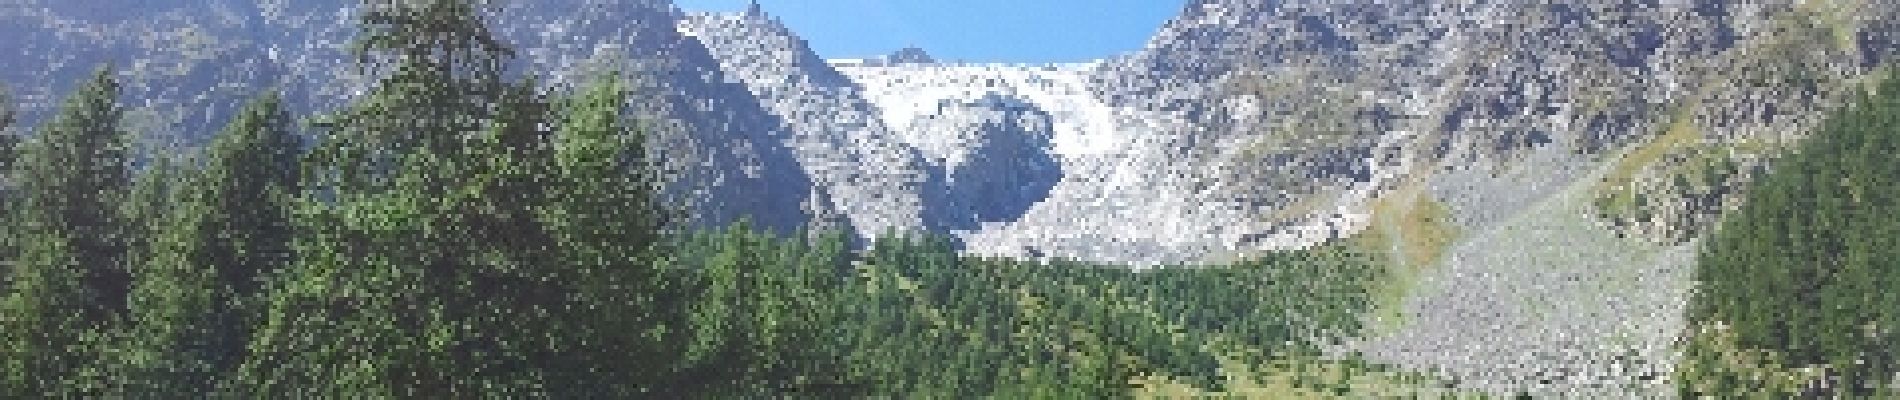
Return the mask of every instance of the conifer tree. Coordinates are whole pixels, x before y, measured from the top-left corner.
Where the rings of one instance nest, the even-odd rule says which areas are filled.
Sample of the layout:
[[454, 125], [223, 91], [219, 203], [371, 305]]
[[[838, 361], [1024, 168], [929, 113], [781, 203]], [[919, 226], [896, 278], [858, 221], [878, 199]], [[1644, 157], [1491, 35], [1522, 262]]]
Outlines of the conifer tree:
[[191, 172], [185, 166], [183, 157], [175, 154], [154, 154], [150, 160], [132, 176], [130, 186], [118, 205], [127, 233], [123, 238], [126, 251], [124, 262], [132, 280], [128, 295], [126, 319], [114, 325], [96, 345], [103, 353], [96, 365], [106, 379], [97, 383], [108, 397], [160, 396], [146, 387], [134, 387], [138, 377], [132, 376], [130, 368], [143, 362], [152, 353], [141, 353], [138, 341], [143, 309], [148, 308], [139, 293], [148, 277], [146, 269], [162, 246], [158, 245], [169, 232], [181, 179]]
[[802, 235], [786, 238], [755, 231], [745, 220], [702, 240], [708, 248], [701, 265], [695, 265], [694, 303], [687, 304], [690, 324], [683, 334], [691, 336], [681, 378], [672, 385], [684, 397], [773, 397], [791, 394], [847, 396], [856, 388], [848, 384], [842, 365], [836, 364], [844, 355], [840, 348], [838, 298], [831, 297], [843, 289], [837, 280], [844, 259], [841, 235], [822, 235], [820, 239], [810, 239]]
[[305, 166], [314, 197], [298, 207], [297, 264], [285, 272], [281, 286], [274, 289], [242, 370], [244, 391], [253, 396], [386, 397], [465, 397], [479, 394], [532, 395], [539, 377], [522, 370], [521, 354], [507, 354], [508, 343], [482, 339], [484, 326], [469, 326], [482, 316], [457, 300], [498, 293], [497, 288], [478, 287], [469, 258], [491, 261], [500, 269], [515, 261], [470, 248], [470, 220], [494, 211], [471, 208], [478, 195], [474, 167], [479, 162], [466, 143], [478, 141], [502, 84], [499, 69], [509, 54], [483, 27], [479, 7], [462, 0], [366, 0], [359, 19], [361, 32], [356, 50], [363, 67], [385, 73], [368, 95], [320, 124], [329, 136], [320, 142]]
[[[1703, 245], [1696, 272], [1697, 290], [1690, 300], [1689, 318], [1699, 326], [1700, 337], [1685, 350], [1684, 365], [1676, 370], [1683, 397], [1760, 395], [1856, 398], [1894, 398], [1894, 378], [1900, 371], [1900, 359], [1893, 351], [1900, 343], [1900, 295], [1891, 289], [1900, 283], [1900, 211], [1900, 186], [1893, 183], [1900, 170], [1892, 155], [1900, 150], [1900, 69], [1883, 80], [1875, 96], [1862, 96], [1853, 106], [1835, 114], [1794, 152], [1778, 161], [1749, 194], [1745, 206], [1731, 214]], [[1805, 370], [1820, 371], [1819, 377], [1773, 392], [1764, 391], [1777, 379], [1760, 372]], [[1775, 355], [1742, 369], [1730, 362], [1736, 354], [1763, 352]]]
[[359, 53], [366, 67], [387, 69], [375, 88], [355, 104], [318, 124], [328, 133], [304, 163], [310, 197], [297, 207], [295, 261], [277, 280], [240, 372], [244, 394], [255, 396], [383, 397], [560, 397], [632, 395], [646, 389], [669, 368], [667, 347], [649, 345], [665, 338], [651, 301], [668, 298], [649, 291], [663, 283], [643, 260], [658, 232], [636, 142], [619, 115], [626, 94], [614, 83], [565, 105], [549, 104], [533, 82], [505, 82], [499, 69], [511, 55], [483, 26], [481, 9], [464, 0], [366, 1]]
[[120, 126], [119, 87], [110, 69], [102, 69], [65, 102], [58, 114], [29, 142], [17, 168], [21, 183], [17, 223], [19, 253], [5, 298], [0, 298], [0, 371], [5, 371], [1, 397], [48, 396], [83, 396], [97, 393], [84, 390], [99, 385], [98, 354], [112, 323], [123, 315], [130, 278], [124, 264], [128, 231], [117, 206], [128, 184], [126, 136]]
[[615, 389], [612, 384], [603, 389], [660, 392], [659, 385], [669, 381], [681, 355], [684, 339], [677, 331], [684, 300], [681, 271], [664, 268], [654, 252], [672, 212], [656, 203], [655, 191], [661, 179], [644, 149], [645, 137], [624, 114], [629, 94], [619, 77], [609, 74], [597, 77], [590, 85], [555, 106], [556, 128], [550, 140], [550, 171], [539, 178], [523, 175], [520, 179], [541, 181], [545, 200], [536, 210], [536, 220], [557, 250], [553, 263], [541, 267], [560, 277], [575, 300], [563, 320], [578, 322], [563, 339], [575, 343], [595, 343], [601, 348], [573, 353], [565, 364], [579, 367], [568, 372], [601, 375], [589, 378], [632, 385]]
[[[162, 217], [150, 218], [163, 228], [151, 234], [137, 273], [132, 313], [134, 320], [121, 377], [125, 394], [188, 397], [216, 393], [234, 371], [256, 320], [257, 297], [267, 277], [290, 264], [292, 196], [299, 193], [297, 155], [299, 144], [279, 98], [270, 94], [247, 106], [210, 146], [203, 170], [190, 175], [172, 196], [163, 196], [171, 205]], [[161, 176], [146, 181], [171, 181]]]
[[8, 130], [16, 122], [17, 112], [10, 96], [4, 86], [0, 86], [0, 294], [5, 292], [7, 277], [11, 275], [13, 263], [16, 257], [15, 237], [19, 225], [14, 218], [15, 175], [14, 171], [21, 138]]
[[7, 184], [3, 180], [17, 156], [17, 148], [20, 141], [18, 136], [12, 134], [7, 130], [17, 122], [18, 112], [10, 93], [4, 86], [0, 86], [0, 185]]

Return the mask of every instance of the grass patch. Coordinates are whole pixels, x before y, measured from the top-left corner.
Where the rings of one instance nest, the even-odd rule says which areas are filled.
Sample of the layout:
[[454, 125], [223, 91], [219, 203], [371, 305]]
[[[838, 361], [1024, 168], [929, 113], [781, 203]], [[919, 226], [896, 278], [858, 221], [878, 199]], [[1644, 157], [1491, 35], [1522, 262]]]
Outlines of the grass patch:
[[1225, 390], [1208, 390], [1164, 376], [1141, 377], [1132, 382], [1136, 388], [1131, 397], [1142, 399], [1208, 398], [1334, 399], [1393, 398], [1420, 399], [1481, 399], [1487, 397], [1481, 393], [1451, 389], [1448, 382], [1427, 374], [1395, 371], [1388, 367], [1359, 360], [1325, 360], [1306, 356], [1281, 358], [1258, 363], [1244, 361], [1249, 356], [1236, 356], [1222, 359], [1222, 371], [1227, 383]]
[[1694, 123], [1691, 106], [1684, 106], [1676, 113], [1667, 129], [1659, 135], [1629, 150], [1616, 160], [1608, 174], [1604, 176], [1595, 189], [1600, 194], [1632, 190], [1637, 177], [1646, 167], [1653, 165], [1665, 157], [1682, 149], [1697, 145], [1702, 137], [1701, 132]]
[[1723, 323], [1709, 323], [1695, 328], [1684, 351], [1683, 359], [1675, 372], [1675, 377], [1684, 396], [1712, 396], [1718, 398], [1793, 398], [1803, 395], [1804, 389], [1822, 383], [1828, 369], [1825, 365], [1793, 369], [1783, 367], [1785, 355], [1772, 350], [1744, 348], [1738, 344], [1735, 333]]
[[[1856, 48], [1854, 33], [1858, 31], [1853, 14], [1865, 5], [1861, 1], [1798, 4], [1792, 9], [1775, 16], [1767, 29], [1774, 33], [1750, 41], [1726, 53], [1727, 65], [1704, 77], [1702, 87], [1723, 87], [1738, 84], [1745, 87], [1824, 91], [1839, 79], [1808, 63], [1825, 54], [1843, 54]], [[1775, 140], [1756, 139], [1733, 142], [1705, 142], [1695, 121], [1696, 113], [1713, 93], [1700, 91], [1687, 97], [1669, 118], [1669, 124], [1656, 136], [1631, 148], [1615, 161], [1612, 169], [1597, 186], [1598, 212], [1606, 216], [1639, 217], [1648, 207], [1647, 200], [1634, 193], [1643, 190], [1632, 187], [1644, 178], [1658, 178], [1670, 183], [1684, 175], [1703, 173], [1695, 168], [1728, 163], [1737, 154], [1775, 154], [1786, 146]], [[1659, 165], [1676, 159], [1686, 158], [1671, 165]]]
[[1867, 2], [1860, 0], [1835, 0], [1822, 2], [1798, 2], [1794, 4], [1794, 12], [1783, 19], [1784, 29], [1802, 29], [1816, 32], [1832, 41], [1823, 41], [1841, 50], [1853, 49], [1857, 46], [1855, 34], [1862, 28], [1855, 15], [1865, 9]]
[[[1750, 138], [1721, 142], [1700, 141], [1700, 133], [1680, 115], [1665, 133], [1627, 152], [1611, 166], [1611, 170], [1592, 189], [1592, 210], [1597, 216], [1620, 226], [1648, 223], [1661, 217], [1671, 224], [1682, 224], [1683, 229], [1698, 230], [1700, 225], [1691, 216], [1665, 209], [1666, 205], [1719, 195], [1742, 183], [1737, 180], [1745, 167], [1744, 160], [1768, 158], [1780, 153], [1787, 148], [1787, 144], [1768, 138]], [[1686, 240], [1687, 236], [1652, 239]]]
[[1424, 270], [1438, 265], [1451, 246], [1460, 236], [1459, 228], [1453, 223], [1449, 208], [1428, 195], [1421, 184], [1408, 184], [1375, 199], [1370, 206], [1372, 224], [1360, 235], [1351, 239], [1352, 244], [1368, 251], [1388, 255], [1382, 259], [1389, 269], [1386, 280], [1373, 289], [1370, 328], [1374, 334], [1388, 333], [1404, 324], [1403, 300], [1412, 290]]
[[1413, 188], [1413, 192], [1398, 198], [1381, 199], [1373, 204], [1374, 218], [1383, 230], [1401, 265], [1414, 269], [1421, 269], [1436, 265], [1459, 234], [1459, 228], [1453, 224], [1449, 207], [1424, 194], [1421, 189]]

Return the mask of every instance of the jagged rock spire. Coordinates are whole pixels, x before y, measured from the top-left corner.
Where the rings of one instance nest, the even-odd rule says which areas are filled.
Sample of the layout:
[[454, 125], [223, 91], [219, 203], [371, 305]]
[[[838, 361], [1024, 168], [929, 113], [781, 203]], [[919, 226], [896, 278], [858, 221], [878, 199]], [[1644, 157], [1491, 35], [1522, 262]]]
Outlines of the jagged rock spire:
[[758, 16], [763, 15], [763, 11], [761, 6], [757, 0], [751, 0], [746, 10], [745, 9], [745, 14], [749, 16]]

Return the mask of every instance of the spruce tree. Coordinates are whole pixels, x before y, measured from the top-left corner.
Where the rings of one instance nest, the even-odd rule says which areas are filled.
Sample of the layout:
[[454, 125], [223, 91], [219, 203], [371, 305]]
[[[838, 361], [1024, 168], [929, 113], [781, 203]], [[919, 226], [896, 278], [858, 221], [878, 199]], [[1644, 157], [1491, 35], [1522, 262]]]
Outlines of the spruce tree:
[[743, 221], [731, 227], [694, 239], [705, 252], [695, 256], [692, 303], [687, 305], [689, 325], [679, 334], [691, 337], [678, 379], [671, 384], [669, 397], [703, 397], [726, 398], [779, 397], [795, 394], [829, 397], [848, 397], [862, 388], [847, 384], [842, 358], [840, 322], [839, 273], [844, 261], [842, 235], [822, 235], [820, 240], [801, 235], [785, 238], [753, 230], [748, 222]]
[[[1900, 202], [1900, 186], [1893, 183], [1900, 170], [1892, 155], [1900, 151], [1900, 75], [1889, 73], [1874, 96], [1863, 96], [1848, 109], [1836, 113], [1793, 153], [1778, 161], [1750, 192], [1745, 206], [1733, 212], [1703, 244], [1696, 272], [1697, 287], [1688, 315], [1700, 336], [1687, 347], [1677, 381], [1683, 397], [1757, 395], [1862, 398], [1892, 398], [1900, 361], [1893, 351], [1900, 344], [1900, 295], [1891, 289], [1900, 284]], [[1820, 377], [1772, 392], [1765, 390], [1780, 378], [1750, 368], [1781, 372], [1784, 376], [1809, 367]], [[1764, 351], [1773, 355], [1743, 369], [1729, 363], [1738, 355]]]
[[127, 318], [107, 331], [99, 344], [103, 357], [98, 360], [99, 370], [107, 378], [99, 383], [107, 397], [162, 396], [158, 393], [129, 385], [137, 382], [128, 369], [140, 363], [152, 354], [139, 352], [137, 329], [141, 328], [141, 309], [147, 308], [138, 293], [149, 274], [145, 271], [160, 248], [159, 244], [169, 232], [181, 179], [190, 172], [184, 165], [185, 157], [177, 154], [154, 154], [150, 160], [132, 176], [130, 187], [118, 205], [127, 233], [124, 237], [126, 252], [124, 260], [132, 279], [127, 305]]
[[5, 293], [7, 277], [11, 275], [13, 262], [18, 257], [14, 239], [18, 229], [14, 214], [15, 179], [14, 168], [21, 138], [8, 130], [16, 122], [17, 112], [10, 96], [4, 86], [0, 86], [0, 293]]
[[266, 397], [562, 397], [634, 395], [649, 388], [669, 367], [662, 321], [652, 289], [664, 286], [645, 255], [659, 231], [636, 142], [619, 115], [625, 93], [614, 83], [565, 105], [549, 104], [534, 82], [506, 82], [500, 72], [511, 53], [483, 27], [481, 9], [463, 0], [366, 1], [359, 53], [366, 67], [386, 73], [373, 90], [341, 113], [324, 118], [318, 126], [327, 133], [304, 163], [308, 198], [296, 207], [295, 261], [275, 282], [241, 368], [241, 394]]
[[496, 117], [487, 106], [499, 103], [500, 70], [509, 52], [487, 34], [476, 5], [452, 0], [364, 1], [357, 52], [364, 67], [385, 73], [368, 95], [319, 124], [327, 133], [305, 165], [314, 198], [298, 206], [296, 262], [273, 292], [242, 369], [242, 390], [253, 396], [384, 397], [466, 397], [480, 394], [525, 395], [536, 393], [537, 376], [519, 369], [523, 360], [502, 347], [513, 344], [484, 339], [483, 326], [471, 326], [468, 319], [482, 317], [458, 300], [501, 292], [474, 285], [467, 259], [494, 256], [470, 247], [468, 220], [493, 210], [469, 209], [476, 162], [466, 143], [478, 140], [484, 124]]
[[13, 102], [12, 96], [5, 86], [0, 86], [0, 187], [9, 184], [4, 180], [17, 156], [17, 150], [20, 138], [7, 130], [17, 122], [18, 114], [17, 107]]
[[665, 264], [653, 255], [672, 212], [657, 203], [654, 194], [661, 180], [644, 148], [645, 135], [624, 115], [629, 93], [619, 77], [609, 74], [595, 78], [590, 85], [555, 105], [555, 131], [550, 139], [550, 170], [540, 178], [523, 174], [520, 179], [541, 182], [545, 201], [536, 209], [536, 222], [547, 234], [556, 259], [541, 268], [558, 277], [573, 300], [561, 319], [575, 324], [562, 339], [571, 343], [596, 343], [597, 349], [568, 352], [565, 373], [579, 374], [565, 379], [588, 379], [611, 383], [599, 389], [651, 393], [663, 391], [682, 355], [684, 336], [677, 333], [685, 303], [682, 271], [661, 267]]
[[[256, 319], [257, 297], [265, 279], [290, 263], [292, 196], [299, 194], [298, 138], [290, 131], [290, 118], [276, 95], [267, 95], [242, 110], [236, 119], [214, 140], [207, 152], [204, 169], [190, 175], [169, 199], [170, 208], [162, 217], [150, 218], [164, 228], [152, 233], [137, 273], [132, 314], [135, 320], [122, 376], [126, 396], [188, 397], [216, 393], [236, 368]], [[147, 181], [170, 181], [157, 176]]]
[[99, 351], [113, 322], [123, 316], [130, 278], [125, 266], [127, 228], [117, 206], [128, 184], [126, 135], [120, 127], [119, 87], [109, 68], [101, 70], [64, 103], [61, 110], [27, 145], [17, 170], [21, 184], [17, 221], [19, 254], [8, 291], [0, 303], [0, 368], [5, 371], [3, 397], [46, 396], [81, 396], [93, 394], [101, 378], [98, 363]]

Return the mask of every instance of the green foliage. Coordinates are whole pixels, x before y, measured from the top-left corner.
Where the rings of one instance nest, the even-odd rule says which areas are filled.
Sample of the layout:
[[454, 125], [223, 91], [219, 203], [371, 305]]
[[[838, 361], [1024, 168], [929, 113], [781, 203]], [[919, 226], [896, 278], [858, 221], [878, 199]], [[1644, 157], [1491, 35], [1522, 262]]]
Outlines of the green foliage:
[[[172, 178], [171, 168], [156, 168], [142, 176], [133, 199], [158, 212], [143, 217], [151, 231], [137, 237], [147, 238], [132, 295], [133, 322], [118, 373], [125, 395], [201, 395], [220, 392], [235, 369], [255, 323], [262, 280], [291, 264], [291, 206], [300, 190], [297, 163], [298, 139], [292, 132], [290, 118], [276, 95], [266, 95], [246, 108], [211, 144], [203, 170], [186, 172], [186, 178]], [[176, 181], [181, 187], [169, 190], [150, 187]]]
[[9, 90], [4, 86], [0, 86], [0, 130], [4, 130], [17, 121], [17, 110]]
[[78, 92], [28, 147], [20, 163], [21, 199], [10, 211], [9, 283], [0, 304], [0, 397], [303, 398], [610, 398], [917, 397], [1094, 398], [1127, 396], [1142, 378], [1160, 377], [1209, 389], [1229, 385], [1238, 365], [1316, 356], [1322, 339], [1354, 332], [1385, 262], [1349, 246], [1270, 254], [1234, 265], [1135, 269], [1064, 261], [1038, 262], [963, 257], [945, 238], [892, 238], [854, 252], [843, 232], [766, 233], [744, 224], [706, 231], [669, 231], [677, 213], [654, 196], [663, 180], [647, 155], [645, 134], [627, 117], [628, 90], [619, 76], [603, 75], [575, 92], [555, 92], [500, 74], [511, 53], [482, 26], [482, 8], [463, 0], [365, 1], [358, 55], [381, 75], [372, 90], [339, 112], [314, 119], [317, 138], [307, 153], [279, 97], [266, 94], [241, 111], [198, 159], [163, 157], [133, 178], [109, 72]]
[[839, 313], [840, 301], [848, 301], [840, 274], [848, 259], [842, 234], [826, 234], [814, 239], [786, 238], [750, 230], [745, 222], [729, 229], [687, 235], [666, 248], [679, 269], [692, 272], [685, 280], [692, 301], [685, 306], [686, 325], [677, 333], [689, 338], [678, 376], [661, 391], [675, 397], [775, 397], [796, 394], [833, 396], [861, 392], [842, 375], [841, 350], [834, 341], [838, 334], [850, 329]]
[[[1891, 289], [1900, 283], [1900, 220], [1892, 217], [1900, 212], [1900, 187], [1891, 180], [1900, 174], [1900, 164], [1893, 161], [1900, 148], [1900, 76], [1893, 76], [1879, 87], [1877, 96], [1863, 97], [1858, 105], [1839, 113], [1758, 184], [1743, 208], [1735, 212], [1705, 244], [1697, 272], [1698, 291], [1691, 304], [1691, 318], [1698, 324], [1727, 326], [1734, 349], [1774, 352], [1772, 369], [1818, 368], [1826, 371], [1827, 387], [1803, 389], [1862, 398], [1884, 392], [1876, 387], [1890, 385], [1900, 363], [1891, 350], [1900, 346], [1900, 293]], [[1736, 369], [1705, 368], [1696, 376], [1685, 377], [1684, 394], [1702, 391], [1697, 382], [1738, 380]]]
[[16, 122], [16, 110], [11, 98], [4, 86], [0, 86], [0, 293], [4, 293], [5, 283], [13, 268], [13, 264], [17, 256], [16, 234], [19, 229], [15, 214], [15, 186], [14, 170], [21, 142], [20, 137], [7, 130]]
[[877, 394], [934, 397], [970, 397], [991, 396], [1119, 397], [1127, 394], [1135, 377], [1153, 375], [1174, 376], [1203, 387], [1222, 386], [1222, 360], [1241, 353], [1251, 354], [1245, 362], [1259, 363], [1296, 354], [1316, 354], [1320, 338], [1348, 334], [1358, 329], [1358, 316], [1369, 308], [1370, 286], [1385, 273], [1370, 255], [1342, 245], [1307, 251], [1276, 253], [1228, 266], [1178, 266], [1139, 271], [1119, 267], [1066, 262], [1046, 263], [957, 257], [945, 240], [892, 240], [878, 241], [859, 264], [849, 292], [861, 297], [841, 305], [852, 328], [843, 333], [853, 376]]
[[15, 226], [19, 248], [6, 297], [0, 299], [0, 360], [0, 370], [6, 371], [0, 386], [0, 398], [39, 395], [67, 396], [96, 394], [99, 384], [98, 360], [112, 324], [121, 317], [130, 280], [125, 267], [127, 225], [117, 206], [128, 184], [125, 134], [119, 127], [122, 111], [116, 100], [120, 90], [110, 70], [102, 69], [64, 104], [52, 121], [28, 144], [17, 171], [21, 179]]
[[20, 141], [19, 137], [8, 132], [8, 128], [12, 127], [17, 121], [18, 116], [16, 107], [10, 94], [4, 86], [0, 86], [0, 177], [6, 176], [17, 156], [17, 148]]
[[483, 20], [482, 10], [477, 1], [463, 0], [365, 0], [359, 18], [361, 33], [352, 50], [363, 60], [395, 61], [405, 73], [432, 75], [438, 78], [459, 77], [481, 83], [497, 84], [504, 62], [513, 55], [512, 50], [491, 34]]
[[[538, 267], [543, 284], [568, 292], [558, 319], [565, 332], [553, 346], [566, 358], [546, 364], [561, 372], [560, 382], [571, 396], [599, 394], [611, 390], [626, 393], [655, 391], [654, 385], [672, 376], [668, 366], [676, 365], [684, 339], [675, 335], [685, 299], [679, 272], [667, 269], [654, 253], [669, 213], [654, 201], [653, 192], [660, 181], [641, 147], [645, 137], [623, 116], [628, 94], [618, 77], [604, 76], [587, 89], [555, 106], [558, 128], [542, 147], [552, 148], [540, 161], [520, 160], [495, 164], [505, 170], [511, 166], [547, 165], [550, 172], [515, 169], [507, 180], [517, 189], [503, 189], [500, 193], [540, 190], [541, 202], [520, 205], [546, 242], [515, 244], [521, 249], [556, 248], [555, 258]], [[516, 237], [520, 232], [509, 232], [512, 222], [498, 221], [495, 230]], [[533, 92], [518, 91], [515, 98], [523, 103], [538, 98]], [[519, 334], [542, 335], [538, 327]]]
[[[202, 165], [157, 164], [98, 205], [125, 224], [121, 258], [137, 266], [126, 326], [115, 326], [48, 311], [8, 320], [8, 340], [37, 345], [10, 349], [15, 392], [136, 397], [656, 397], [669, 398], [874, 396], [1088, 398], [1128, 396], [1145, 377], [1218, 389], [1253, 366], [1317, 354], [1319, 339], [1353, 333], [1383, 272], [1383, 261], [1347, 245], [1271, 254], [1233, 265], [1132, 270], [1121, 266], [967, 258], [944, 238], [886, 239], [853, 253], [843, 232], [772, 235], [742, 224], [719, 230], [663, 234], [672, 213], [652, 197], [660, 180], [644, 155], [642, 134], [622, 115], [627, 93], [617, 77], [605, 76], [577, 94], [550, 97], [527, 83], [511, 84], [491, 94], [492, 109], [434, 112], [379, 108], [352, 109], [322, 125], [333, 134], [299, 162], [299, 143], [276, 96], [265, 96], [243, 111], [206, 151]], [[94, 305], [69, 240], [28, 246], [23, 274], [7, 302], [11, 311]], [[397, 130], [374, 112], [479, 121], [462, 139], [400, 149], [359, 147], [358, 138]], [[433, 107], [431, 100], [401, 101], [380, 90], [362, 101], [375, 107]], [[24, 354], [95, 354], [63, 364], [36, 363]], [[407, 127], [457, 125], [409, 121]]]
[[246, 395], [268, 397], [315, 395], [323, 397], [626, 396], [650, 390], [678, 357], [677, 339], [667, 334], [677, 301], [649, 253], [664, 220], [648, 197], [655, 181], [637, 145], [642, 139], [621, 116], [627, 93], [614, 77], [568, 100], [550, 104], [533, 82], [504, 82], [497, 67], [510, 56], [486, 31], [475, 6], [449, 0], [369, 3], [364, 14], [363, 56], [396, 65], [363, 100], [320, 123], [332, 136], [319, 143], [306, 164], [313, 197], [297, 205], [296, 261], [272, 287], [240, 373]]
[[1801, 397], [1823, 384], [1827, 368], [1814, 366], [1789, 367], [1785, 354], [1771, 349], [1738, 347], [1734, 330], [1729, 327], [1711, 323], [1702, 325], [1690, 333], [1690, 340], [1684, 346], [1682, 357], [1677, 366], [1678, 392], [1685, 397], [1777, 399]]
[[[518, 365], [535, 342], [512, 342], [493, 331], [508, 297], [554, 295], [515, 286], [540, 277], [524, 274], [521, 265], [537, 255], [507, 251], [536, 236], [524, 235], [508, 240], [494, 227], [527, 218], [516, 198], [488, 199], [503, 172], [490, 168], [520, 151], [531, 152], [535, 141], [508, 140], [531, 132], [541, 116], [530, 110], [494, 113], [486, 104], [519, 106], [502, 92], [497, 69], [470, 69], [467, 64], [498, 64], [505, 55], [466, 47], [464, 42], [489, 40], [477, 16], [456, 1], [368, 1], [361, 17], [364, 41], [358, 52], [367, 65], [388, 61], [394, 66], [361, 101], [320, 122], [330, 136], [319, 143], [303, 167], [314, 196], [295, 205], [293, 262], [262, 299], [262, 320], [247, 348], [250, 357], [241, 364], [237, 392], [249, 397], [463, 397], [485, 392], [517, 396], [543, 392], [537, 374]], [[548, 304], [522, 303], [527, 309], [510, 323], [536, 323]], [[495, 143], [522, 147], [496, 149]]]

